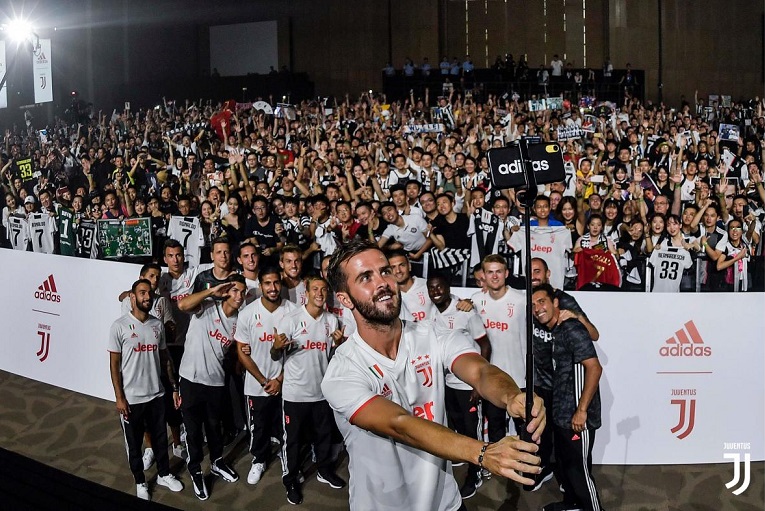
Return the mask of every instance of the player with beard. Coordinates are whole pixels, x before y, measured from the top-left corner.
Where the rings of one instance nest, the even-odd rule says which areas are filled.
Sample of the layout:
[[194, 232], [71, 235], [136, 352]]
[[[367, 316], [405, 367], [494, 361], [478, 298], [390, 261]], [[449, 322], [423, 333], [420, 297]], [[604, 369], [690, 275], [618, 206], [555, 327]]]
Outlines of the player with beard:
[[[552, 334], [540, 325], [535, 318], [533, 332], [534, 366], [535, 370], [534, 387], [535, 393], [543, 398], [546, 407], [552, 410], [553, 373], [552, 350]], [[598, 341], [599, 333], [597, 329], [590, 321], [573, 296], [560, 289], [555, 289], [553, 298], [557, 300], [559, 305], [559, 322], [574, 319], [582, 323], [593, 341]], [[553, 434], [553, 428], [547, 428], [542, 436], [540, 446], [539, 455], [542, 460], [542, 473], [537, 477], [533, 486], [523, 487], [527, 490], [535, 491], [552, 478], [555, 468], [551, 461], [554, 443]], [[531, 279], [533, 287], [549, 284], [550, 272], [545, 261], [540, 258], [531, 258]]]
[[302, 271], [303, 265], [302, 252], [297, 246], [285, 246], [281, 251], [279, 259], [279, 265], [282, 269], [283, 274], [282, 297], [290, 301], [299, 306], [306, 305], [307, 297], [306, 285], [302, 278]]
[[209, 497], [201, 467], [203, 456], [203, 425], [211, 461], [211, 472], [230, 482], [236, 482], [240, 476], [223, 460], [223, 438], [221, 426], [226, 390], [225, 360], [229, 357], [230, 349], [236, 332], [237, 314], [244, 301], [246, 286], [244, 278], [238, 274], [231, 274], [226, 282], [193, 294], [183, 299], [179, 305], [182, 311], [193, 314], [189, 327], [183, 356], [180, 367], [183, 420], [187, 432], [186, 439], [188, 455], [187, 466], [192, 478], [195, 495], [202, 501]]
[[244, 389], [246, 397], [248, 425], [250, 433], [249, 451], [253, 455], [252, 464], [247, 477], [247, 482], [254, 485], [260, 481], [271, 455], [270, 446], [270, 438], [282, 438], [281, 414], [282, 410], [281, 389], [284, 375], [282, 360], [274, 361], [269, 354], [274, 341], [273, 333], [283, 322], [284, 316], [296, 308], [295, 304], [281, 297], [282, 282], [279, 269], [271, 267], [262, 270], [258, 277], [263, 295], [240, 311], [235, 336], [237, 343], [239, 361], [246, 370]]
[[153, 296], [150, 281], [142, 279], [134, 283], [130, 291], [131, 312], [120, 317], [111, 327], [108, 345], [111, 378], [116, 398], [116, 408], [119, 414], [127, 449], [129, 465], [135, 480], [137, 496], [145, 500], [151, 500], [145, 478], [141, 450], [145, 430], [150, 432], [152, 447], [156, 455], [158, 473], [157, 484], [166, 487], [175, 492], [182, 491], [183, 485], [169, 471], [168, 446], [165, 413], [164, 393], [160, 373], [164, 370], [173, 390], [173, 399], [176, 409], [180, 406], [177, 378], [165, 344], [164, 330], [161, 321], [151, 315]]
[[[345, 439], [350, 458], [350, 509], [355, 510], [464, 510], [450, 461], [474, 463], [495, 473], [526, 484], [533, 482], [518, 473], [539, 473], [539, 458], [533, 455], [537, 446], [509, 436], [494, 443], [484, 442], [461, 435], [445, 427], [444, 394], [444, 374], [448, 371], [477, 390], [480, 395], [517, 418], [525, 414], [525, 397], [511, 377], [481, 357], [472, 341], [459, 332], [443, 332], [431, 322], [400, 321], [401, 297], [388, 258], [371, 242], [354, 240], [336, 251], [329, 265], [329, 277], [338, 299], [353, 312], [359, 330], [336, 350], [323, 381], [321, 390], [335, 412], [335, 419]], [[536, 397], [528, 430], [537, 441], [547, 419], [541, 400]]]

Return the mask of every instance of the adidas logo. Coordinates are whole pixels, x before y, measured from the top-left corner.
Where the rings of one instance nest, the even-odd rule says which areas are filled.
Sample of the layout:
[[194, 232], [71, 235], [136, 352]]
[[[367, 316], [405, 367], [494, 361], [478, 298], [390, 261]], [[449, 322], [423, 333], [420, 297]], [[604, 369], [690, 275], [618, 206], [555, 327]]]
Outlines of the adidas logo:
[[50, 301], [53, 302], [60, 302], [60, 296], [57, 292], [57, 289], [53, 275], [51, 274], [38, 288], [34, 295], [37, 299]]
[[677, 331], [674, 336], [665, 341], [665, 345], [660, 348], [659, 352], [662, 357], [707, 357], [712, 355], [712, 351], [711, 347], [706, 346], [693, 321], [690, 321], [684, 324], [684, 328]]

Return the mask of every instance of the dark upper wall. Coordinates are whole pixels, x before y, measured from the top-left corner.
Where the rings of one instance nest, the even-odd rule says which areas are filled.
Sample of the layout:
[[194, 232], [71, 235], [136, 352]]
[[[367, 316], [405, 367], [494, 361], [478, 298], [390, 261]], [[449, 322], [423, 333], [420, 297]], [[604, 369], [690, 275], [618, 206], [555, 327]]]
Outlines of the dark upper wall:
[[[427, 55], [435, 67], [443, 54], [463, 58], [467, 44], [476, 66], [491, 64], [497, 55], [528, 53], [531, 68], [548, 62], [556, 52], [578, 67], [584, 65], [586, 37], [586, 66], [600, 68], [607, 55], [618, 68], [628, 62], [647, 71], [647, 97], [656, 99], [658, 91], [658, 4], [662, 5], [664, 48], [664, 99], [675, 103], [681, 95], [691, 96], [697, 86], [701, 94], [763, 95], [762, 3], [749, 0], [644, 0], [565, 0], [547, 0], [547, 12], [539, 0], [494, 0], [466, 2], [450, 0], [126, 0], [41, 0], [34, 13], [40, 25], [56, 26], [53, 54], [57, 101], [66, 103], [69, 90], [75, 89], [99, 106], [108, 109], [141, 90], [141, 84], [153, 80], [195, 80], [209, 72], [208, 25], [268, 20], [279, 21], [281, 63], [312, 76], [319, 94], [354, 92], [380, 86], [380, 71], [389, 57], [398, 68], [408, 55], [418, 63]], [[52, 31], [40, 29], [43, 36]]]

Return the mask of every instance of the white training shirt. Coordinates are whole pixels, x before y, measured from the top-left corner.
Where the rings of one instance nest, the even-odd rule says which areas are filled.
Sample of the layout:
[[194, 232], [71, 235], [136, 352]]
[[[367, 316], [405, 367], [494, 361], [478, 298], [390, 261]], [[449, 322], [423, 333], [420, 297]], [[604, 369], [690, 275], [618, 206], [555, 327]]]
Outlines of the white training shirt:
[[321, 390], [321, 381], [326, 371], [329, 360], [329, 353], [333, 345], [331, 334], [339, 328], [339, 322], [336, 316], [323, 310], [319, 317], [315, 318], [302, 306], [292, 311], [284, 317], [281, 327], [276, 330], [280, 333], [285, 333], [292, 345], [284, 350], [284, 379], [282, 387], [282, 393], [285, 401], [296, 402], [316, 402], [325, 399]]
[[200, 384], [219, 387], [224, 386], [225, 379], [223, 365], [223, 361], [234, 340], [236, 332], [237, 316], [227, 317], [223, 311], [222, 304], [218, 301], [210, 299], [203, 302], [200, 309], [192, 315], [187, 334], [179, 371], [180, 376], [189, 381]]
[[428, 228], [427, 222], [420, 214], [411, 214], [409, 215], [400, 215], [404, 223], [404, 227], [399, 227], [394, 224], [389, 224], [383, 232], [382, 237], [394, 240], [400, 243], [405, 251], [410, 252], [414, 252], [420, 249], [425, 243], [426, 239], [423, 234]]
[[[486, 336], [486, 331], [476, 309], [466, 312], [458, 310], [456, 306], [460, 298], [452, 293], [450, 305], [441, 313], [435, 306], [434, 322], [437, 326], [445, 330], [452, 331], [458, 331], [474, 341]], [[452, 374], [448, 373], [445, 380], [447, 387], [459, 390], [473, 390], [470, 386]], [[476, 343], [476, 349], [480, 350], [480, 346]]]
[[[262, 304], [264, 299], [260, 298], [240, 310], [237, 323], [237, 330], [235, 336], [235, 340], [240, 343], [249, 345], [251, 349], [251, 358], [266, 379], [275, 379], [282, 373], [282, 360], [275, 361], [271, 359], [270, 352], [274, 339], [274, 328], [279, 329], [284, 323], [284, 316], [296, 309], [295, 305], [287, 300], [283, 300], [277, 309], [271, 312]], [[245, 376], [244, 391], [246, 396], [263, 397], [268, 396], [260, 384], [250, 373], [246, 371]]]
[[406, 319], [414, 321], [434, 320], [436, 308], [429, 297], [427, 289], [427, 283], [426, 279], [416, 277], [412, 275], [413, 283], [409, 290], [405, 292], [401, 289], [402, 308], [407, 312]]
[[108, 352], [121, 353], [121, 371], [123, 387], [125, 397], [129, 404], [139, 404], [148, 402], [165, 394], [160, 379], [161, 365], [160, 361], [159, 350], [166, 349], [163, 325], [159, 320], [150, 316], [144, 323], [132, 316], [132, 312], [122, 316], [113, 323], [111, 328], [107, 348]]
[[525, 362], [527, 350], [526, 345], [525, 294], [506, 285], [506, 293], [498, 300], [493, 300], [488, 292], [477, 292], [472, 297], [473, 304], [477, 309], [482, 321], [492, 348], [491, 363], [510, 375], [519, 387], [525, 387]]
[[375, 351], [356, 333], [337, 349], [322, 383], [322, 390], [334, 412], [336, 422], [342, 434], [349, 453], [350, 492], [350, 509], [356, 511], [376, 510], [381, 511], [450, 511], [457, 510], [462, 503], [449, 461], [352, 425], [354, 415], [373, 399], [380, 397], [391, 400], [416, 416], [446, 426], [444, 374], [459, 356], [469, 353], [477, 353], [475, 343], [457, 331], [443, 332], [432, 321], [414, 322], [404, 321], [396, 359], [392, 360]]

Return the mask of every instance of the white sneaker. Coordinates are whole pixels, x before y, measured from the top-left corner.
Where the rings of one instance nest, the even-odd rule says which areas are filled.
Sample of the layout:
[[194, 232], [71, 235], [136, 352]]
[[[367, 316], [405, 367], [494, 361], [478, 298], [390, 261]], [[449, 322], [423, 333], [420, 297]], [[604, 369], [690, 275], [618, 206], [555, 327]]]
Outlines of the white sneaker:
[[174, 492], [179, 492], [183, 489], [183, 485], [173, 474], [169, 474], [165, 476], [157, 476], [157, 485], [166, 487]]
[[247, 478], [247, 483], [251, 485], [255, 485], [260, 481], [265, 470], [265, 463], [253, 463], [249, 471]]
[[182, 445], [177, 445], [173, 444], [172, 449], [173, 455], [176, 457], [181, 459], [185, 461], [187, 460], [187, 452], [184, 446]]
[[153, 465], [155, 461], [155, 456], [152, 448], [150, 447], [145, 449], [142, 459], [143, 461], [143, 469], [146, 471]]
[[150, 500], [150, 496], [149, 491], [148, 484], [144, 482], [136, 485], [136, 493], [138, 498], [148, 501]]
[[185, 425], [181, 423], [180, 430], [180, 440], [181, 444], [185, 444], [187, 435]]

